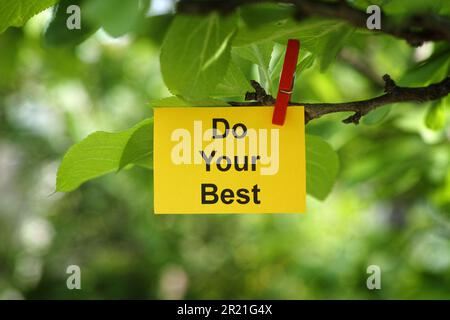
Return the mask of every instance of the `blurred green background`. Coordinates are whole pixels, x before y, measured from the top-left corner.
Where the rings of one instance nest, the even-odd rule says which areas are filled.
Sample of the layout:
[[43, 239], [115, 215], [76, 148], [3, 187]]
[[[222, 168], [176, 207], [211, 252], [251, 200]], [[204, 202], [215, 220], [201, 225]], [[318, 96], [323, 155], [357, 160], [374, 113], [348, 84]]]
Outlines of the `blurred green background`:
[[[290, 215], [218, 215], [154, 216], [152, 205], [152, 171], [136, 167], [91, 181], [71, 193], [55, 193], [55, 175], [62, 157], [69, 147], [95, 130], [120, 131], [153, 114], [149, 102], [169, 95], [159, 70], [159, 51], [162, 35], [145, 25], [136, 33], [114, 39], [101, 29], [79, 45], [65, 48], [43, 46], [42, 33], [51, 17], [51, 9], [32, 18], [23, 28], [10, 28], [0, 36], [0, 299], [93, 299], [102, 298], [185, 299], [406, 299], [425, 298], [450, 299], [450, 129], [448, 115], [445, 128], [435, 131], [425, 127], [424, 120], [428, 105], [405, 104], [383, 108], [357, 126], [342, 124], [343, 115], [332, 115], [309, 123], [306, 132], [324, 137], [339, 153], [341, 166], [337, 182], [330, 196], [323, 202], [307, 197], [308, 214]], [[371, 37], [361, 34], [355, 36], [331, 67], [323, 74], [317, 62], [297, 78], [294, 99], [312, 102], [337, 102], [369, 98], [383, 92], [378, 83], [355, 69], [351, 62], [355, 55], [380, 78], [386, 72], [403, 85], [415, 85], [411, 66], [430, 57], [437, 47], [428, 43], [419, 48], [414, 48], [401, 41], [385, 36]], [[368, 265], [379, 265], [382, 272], [382, 289], [370, 291], [366, 286]], [[66, 268], [74, 263], [82, 269], [81, 290], [68, 290]], [[151, 10], [158, 13], [172, 9], [155, 0]], [[440, 66], [447, 69], [449, 59], [448, 52]], [[421, 74], [435, 75], [436, 68]]]

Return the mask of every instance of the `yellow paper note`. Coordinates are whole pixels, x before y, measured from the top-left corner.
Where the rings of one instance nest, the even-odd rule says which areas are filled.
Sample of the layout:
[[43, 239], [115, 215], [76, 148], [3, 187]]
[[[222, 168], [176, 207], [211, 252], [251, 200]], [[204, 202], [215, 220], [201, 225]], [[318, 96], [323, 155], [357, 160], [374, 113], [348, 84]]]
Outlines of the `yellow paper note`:
[[304, 213], [306, 193], [304, 111], [304, 107], [288, 107], [286, 121], [283, 126], [271, 125], [273, 107], [211, 107], [191, 108], [154, 108], [154, 209], [157, 214], [253, 213]]

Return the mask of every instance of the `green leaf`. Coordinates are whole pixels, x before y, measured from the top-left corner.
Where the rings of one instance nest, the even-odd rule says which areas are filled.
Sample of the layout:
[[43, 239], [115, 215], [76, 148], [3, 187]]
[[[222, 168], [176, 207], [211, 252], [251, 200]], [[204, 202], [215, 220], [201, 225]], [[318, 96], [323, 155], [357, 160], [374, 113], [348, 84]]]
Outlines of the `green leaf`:
[[444, 127], [446, 120], [445, 104], [446, 104], [445, 100], [449, 98], [446, 98], [432, 103], [427, 112], [425, 119], [425, 124], [429, 129], [437, 131], [442, 129]]
[[450, 46], [446, 44], [437, 45], [432, 55], [427, 59], [417, 64], [406, 72], [398, 82], [399, 85], [404, 86], [423, 86], [428, 85], [432, 83], [440, 81], [447, 76], [450, 63]]
[[405, 0], [391, 0], [386, 2], [383, 6], [383, 11], [389, 14], [402, 15], [407, 15], [409, 16], [415, 13], [432, 12], [438, 13], [440, 10], [444, 9], [448, 10], [449, 6], [449, 2], [446, 0], [435, 0], [431, 1], [415, 0], [403, 1]]
[[345, 25], [345, 22], [337, 22], [333, 20], [313, 18], [300, 22], [289, 19], [285, 19], [278, 21], [266, 23], [257, 28], [243, 27], [239, 29], [233, 41], [233, 46], [246, 46], [254, 43], [258, 44], [270, 41], [275, 41], [286, 45], [287, 39], [300, 39], [302, 50], [307, 49], [312, 52], [312, 50], [316, 48], [317, 42], [329, 33]]
[[260, 71], [260, 81], [266, 89], [269, 94], [272, 93], [273, 86], [271, 82], [271, 77], [269, 68], [274, 45], [273, 42], [265, 42], [258, 44], [251, 44], [247, 46], [237, 47], [233, 48], [232, 51], [235, 54], [241, 57], [250, 61], [258, 66]]
[[214, 92], [213, 96], [218, 97], [243, 97], [247, 91], [251, 91], [252, 89], [250, 83], [236, 63], [231, 61], [228, 69], [226, 74], [224, 78], [218, 85]]
[[236, 20], [234, 16], [223, 17], [215, 13], [205, 16], [197, 16], [177, 15], [167, 33], [161, 49], [161, 71], [165, 82], [170, 91], [175, 95], [180, 95], [190, 99], [199, 99], [210, 96], [227, 71], [230, 57], [230, 42], [235, 30]]
[[119, 166], [119, 170], [131, 163], [133, 163], [145, 167], [149, 169], [153, 169], [153, 118], [144, 121], [137, 127], [131, 135], [128, 141], [123, 150]]
[[38, 13], [50, 7], [55, 4], [58, 0], [0, 0], [0, 33], [4, 32], [8, 27], [13, 26], [18, 27], [22, 26], [32, 17]]
[[328, 33], [318, 41], [315, 51], [319, 57], [320, 61], [320, 68], [322, 72], [326, 70], [336, 58], [337, 55], [340, 51], [344, 45], [349, 36], [354, 32], [354, 28], [344, 24], [336, 28], [332, 31]]
[[185, 99], [179, 96], [171, 96], [173, 97], [168, 97], [150, 102], [150, 105], [155, 108], [160, 107], [204, 107], [225, 106], [229, 106], [227, 103], [221, 100], [214, 99], [190, 100]]
[[280, 4], [272, 3], [260, 3], [256, 4], [244, 5], [240, 7], [240, 15], [245, 24], [250, 28], [256, 28], [267, 23], [274, 22], [288, 18], [292, 17], [295, 12], [295, 8], [292, 6]]
[[81, 29], [74, 29], [72, 30], [68, 29], [66, 24], [69, 16], [67, 13], [67, 8], [72, 5], [77, 5], [81, 7], [84, 2], [83, 0], [62, 0], [53, 8], [53, 16], [44, 33], [44, 41], [47, 46], [73, 46], [82, 42], [95, 32], [98, 28], [92, 27], [88, 24], [82, 22]]
[[320, 137], [311, 135], [306, 135], [306, 185], [307, 193], [320, 200], [324, 200], [331, 191], [336, 179], [339, 167], [339, 159], [337, 154], [327, 142]]
[[297, 76], [306, 70], [310, 68], [311, 68], [315, 61], [315, 59], [314, 55], [310, 54], [308, 54], [299, 62], [296, 74]]
[[4, 34], [0, 36], [0, 45], [1, 51], [0, 68], [1, 72], [0, 81], [0, 87], [13, 89], [17, 80], [21, 75], [17, 71], [18, 66], [20, 65], [20, 59], [19, 54], [23, 37], [22, 30], [15, 28], [7, 30]]
[[[75, 189], [85, 182], [108, 173], [116, 171], [130, 163], [134, 163], [151, 167], [151, 164], [148, 158], [153, 147], [150, 142], [152, 139], [152, 133], [153, 119], [146, 119], [135, 126], [127, 130], [115, 133], [101, 132], [95, 132], [80, 142], [72, 146], [65, 155], [58, 170], [56, 184], [56, 191], [63, 192], [68, 192]], [[148, 149], [142, 146], [147, 143]]]
[[238, 55], [245, 59], [246, 59], [263, 68], [268, 70], [270, 62], [273, 49], [273, 42], [265, 42], [260, 44], [251, 44], [247, 46], [236, 47], [232, 49], [233, 53]]
[[94, 25], [101, 25], [107, 33], [114, 37], [118, 37], [123, 35], [130, 31], [132, 31], [140, 21], [141, 15], [139, 4], [139, 0], [129, 0], [125, 1], [121, 0], [89, 0], [83, 8], [83, 15]]
[[147, 17], [143, 20], [142, 25], [138, 30], [139, 35], [148, 39], [152, 40], [156, 45], [161, 46], [162, 43], [168, 29], [174, 18], [174, 14], [170, 13], [171, 14], [156, 15]]
[[387, 117], [391, 110], [391, 105], [387, 105], [387, 106], [380, 107], [372, 111], [366, 115], [362, 118], [362, 122], [367, 125], [373, 125], [378, 124], [384, 120]]

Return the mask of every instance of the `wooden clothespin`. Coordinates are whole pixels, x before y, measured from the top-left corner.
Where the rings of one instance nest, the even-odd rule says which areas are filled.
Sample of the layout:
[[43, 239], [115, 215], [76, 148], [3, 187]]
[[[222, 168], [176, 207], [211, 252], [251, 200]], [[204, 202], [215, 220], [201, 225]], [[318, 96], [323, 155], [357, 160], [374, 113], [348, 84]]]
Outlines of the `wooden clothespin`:
[[299, 40], [289, 39], [288, 42], [282, 71], [274, 110], [273, 114], [272, 123], [276, 125], [283, 125], [285, 121], [287, 109], [291, 96], [298, 57], [300, 46]]

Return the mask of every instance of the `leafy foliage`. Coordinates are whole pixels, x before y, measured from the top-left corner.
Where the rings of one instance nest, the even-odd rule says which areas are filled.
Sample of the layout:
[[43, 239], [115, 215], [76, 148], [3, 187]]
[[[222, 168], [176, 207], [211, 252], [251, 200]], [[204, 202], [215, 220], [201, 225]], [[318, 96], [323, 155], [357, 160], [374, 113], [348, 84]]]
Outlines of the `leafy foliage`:
[[[226, 16], [215, 13], [200, 15], [167, 14], [148, 18], [144, 28], [165, 28], [160, 57], [162, 75], [165, 83], [174, 96], [152, 102], [151, 106], [219, 106], [227, 104], [214, 98], [242, 98], [251, 88], [248, 81], [256, 75], [268, 92], [275, 93], [281, 70], [285, 43], [290, 38], [300, 38], [302, 47], [297, 75], [308, 70], [317, 60], [321, 72], [325, 72], [333, 63], [341, 49], [349, 42], [357, 38], [354, 29], [345, 22], [319, 18], [313, 18], [298, 22], [293, 19], [294, 12], [291, 7], [273, 4], [245, 5], [239, 13]], [[64, 159], [58, 178], [59, 186], [68, 178], [68, 186], [57, 190], [70, 189], [86, 180], [123, 167], [130, 163], [139, 164], [151, 169], [151, 136], [144, 135], [149, 129], [145, 127], [111, 135], [112, 139], [105, 133], [95, 133], [115, 145], [116, 154], [104, 158], [104, 165], [97, 159], [94, 166], [86, 169], [90, 174], [82, 176], [75, 182], [70, 170], [63, 170], [72, 159], [80, 159], [82, 163], [89, 163], [82, 147], [77, 152], [70, 150], [68, 159]], [[327, 143], [317, 136], [307, 136], [307, 159], [308, 193], [322, 201], [329, 194], [336, 179], [339, 163], [336, 153]], [[99, 0], [86, 5], [87, 16], [92, 26], [101, 26], [113, 36], [119, 36], [134, 29], [142, 14], [136, 1], [111, 3], [106, 4]], [[428, 84], [441, 78], [448, 67], [448, 46], [440, 45], [428, 59], [416, 65], [407, 72], [400, 83], [417, 84], [420, 78]], [[433, 104], [426, 118], [426, 125], [435, 130], [441, 129], [445, 122], [445, 110], [443, 102]], [[57, 34], [63, 18], [58, 7], [45, 35], [47, 39], [55, 39], [62, 44], [66, 36]], [[387, 118], [391, 108], [387, 106], [374, 111], [362, 119], [365, 124], [375, 124]], [[82, 146], [98, 140], [96, 135], [81, 142]], [[77, 44], [81, 37], [71, 39]], [[100, 18], [95, 12], [105, 12]], [[156, 42], [161, 44], [161, 37], [156, 37]]]
[[415, 65], [406, 72], [400, 81], [401, 84], [407, 86], [419, 86], [425, 84], [429, 84], [440, 81], [449, 74], [450, 66], [450, 45], [446, 44], [437, 45], [433, 53], [430, 57], [423, 61]]
[[151, 104], [154, 107], [195, 107], [228, 106], [228, 104], [221, 100], [213, 99], [191, 100], [187, 100], [180, 97], [172, 96], [168, 97], [158, 100], [152, 101]]
[[270, 41], [275, 41], [284, 44], [286, 43], [288, 39], [301, 39], [302, 47], [309, 50], [313, 50], [321, 42], [323, 37], [344, 26], [347, 23], [323, 19], [313, 19], [298, 23], [291, 18], [277, 21], [272, 21], [264, 24], [256, 28], [252, 28], [248, 27], [240, 28], [233, 42], [233, 45], [238, 46], [244, 46], [255, 43], [259, 44]]
[[23, 25], [32, 17], [38, 13], [50, 7], [55, 4], [58, 0], [0, 0], [0, 33], [4, 32], [8, 27], [12, 26], [19, 27]]
[[339, 160], [337, 154], [328, 143], [318, 136], [306, 135], [306, 185], [308, 194], [309, 194], [320, 200], [324, 200], [331, 191], [339, 169]]
[[336, 58], [338, 53], [340, 52], [346, 41], [355, 29], [344, 24], [337, 27], [337, 28], [323, 36], [317, 44], [316, 47], [317, 52], [320, 59], [320, 67], [322, 71], [326, 70]]
[[427, 115], [426, 113], [425, 123], [427, 127], [433, 130], [440, 130], [444, 127], [446, 120], [446, 102], [449, 98], [445, 98], [440, 101], [432, 103], [428, 110]]
[[260, 73], [260, 77], [262, 82], [267, 88], [268, 93], [272, 93], [273, 84], [271, 83], [270, 64], [272, 55], [273, 47], [273, 42], [265, 42], [267, 43], [255, 44], [251, 44], [247, 46], [243, 46], [234, 48], [233, 52], [238, 55], [248, 60], [254, 64], [259, 67]]
[[119, 165], [119, 170], [128, 165], [129, 164], [136, 164], [145, 167], [149, 169], [153, 169], [153, 119], [148, 119], [143, 122], [137, 125], [137, 127], [132, 128], [133, 132], [132, 132], [128, 141], [123, 149], [122, 154]]
[[79, 44], [85, 40], [98, 29], [87, 24], [83, 24], [81, 29], [77, 29], [69, 30], [66, 25], [68, 16], [67, 12], [67, 8], [72, 5], [77, 5], [81, 7], [86, 2], [83, 0], [61, 0], [54, 8], [53, 16], [44, 33], [44, 40], [46, 45], [51, 46], [71, 46]]
[[141, 122], [132, 128], [118, 133], [95, 132], [79, 143], [72, 146], [64, 157], [57, 175], [56, 190], [66, 192], [74, 190], [84, 182], [102, 175], [108, 173], [116, 171], [131, 163], [141, 165], [150, 168], [152, 167], [152, 160], [151, 145], [153, 133], [153, 124], [151, 118]]
[[113, 0], [106, 1], [100, 0], [92, 0], [85, 2], [85, 5], [82, 9], [85, 16], [93, 25], [101, 25], [107, 33], [114, 37], [118, 37], [123, 35], [132, 30], [139, 22], [141, 15], [141, 11], [139, 7], [139, 0], [127, 0], [129, 1]]
[[244, 74], [238, 65], [235, 62], [231, 61], [230, 62], [228, 69], [224, 77], [213, 92], [212, 95], [216, 97], [241, 97], [245, 95], [245, 93], [252, 90], [252, 88], [249, 82]]
[[161, 49], [161, 70], [166, 84], [173, 94], [183, 96], [189, 99], [195, 99], [209, 96], [227, 70], [230, 57], [230, 42], [235, 30], [235, 17], [221, 17], [215, 12], [206, 17], [178, 15], [171, 24]]

